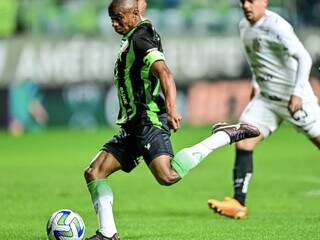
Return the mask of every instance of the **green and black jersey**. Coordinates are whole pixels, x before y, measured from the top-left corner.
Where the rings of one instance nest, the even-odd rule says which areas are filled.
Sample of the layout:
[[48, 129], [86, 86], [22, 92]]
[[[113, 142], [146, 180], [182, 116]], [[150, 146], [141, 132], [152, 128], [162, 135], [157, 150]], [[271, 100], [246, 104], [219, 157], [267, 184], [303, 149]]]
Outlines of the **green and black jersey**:
[[135, 122], [139, 122], [142, 120], [150, 122], [155, 125], [161, 126], [161, 123], [158, 118], [158, 114], [165, 113], [165, 105], [163, 97], [159, 95], [160, 85], [159, 79], [156, 78], [151, 72], [150, 67], [155, 61], [164, 60], [164, 57], [160, 37], [148, 20], [146, 20], [141, 22], [138, 26], [133, 29], [123, 37], [119, 54], [118, 55], [115, 66], [114, 79], [118, 92], [118, 96], [120, 108], [118, 118], [116, 123], [120, 125], [134, 121]]

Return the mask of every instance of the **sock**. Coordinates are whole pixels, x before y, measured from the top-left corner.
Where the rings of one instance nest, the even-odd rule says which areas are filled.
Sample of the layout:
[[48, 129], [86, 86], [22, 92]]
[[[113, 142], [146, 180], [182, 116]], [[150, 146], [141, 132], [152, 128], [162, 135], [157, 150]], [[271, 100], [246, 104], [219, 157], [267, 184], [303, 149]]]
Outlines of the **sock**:
[[190, 170], [196, 166], [210, 153], [214, 150], [230, 143], [230, 138], [228, 134], [222, 131], [218, 131], [218, 132], [214, 134], [197, 144], [189, 148], [185, 148], [178, 152], [172, 160], [171, 164], [181, 178], [185, 176]]
[[113, 199], [113, 194], [111, 189], [108, 184], [106, 179], [96, 179], [98, 180], [91, 181], [88, 185], [88, 187], [94, 207], [96, 213], [98, 218], [99, 224], [99, 230], [104, 236], [108, 237], [112, 237], [117, 231], [114, 220], [113, 215], [112, 209]]
[[236, 157], [235, 164], [233, 172], [234, 194], [234, 198], [239, 201], [242, 205], [245, 205], [245, 201], [249, 183], [252, 176], [253, 168], [253, 164], [252, 151], [248, 151], [239, 149], [236, 149]]

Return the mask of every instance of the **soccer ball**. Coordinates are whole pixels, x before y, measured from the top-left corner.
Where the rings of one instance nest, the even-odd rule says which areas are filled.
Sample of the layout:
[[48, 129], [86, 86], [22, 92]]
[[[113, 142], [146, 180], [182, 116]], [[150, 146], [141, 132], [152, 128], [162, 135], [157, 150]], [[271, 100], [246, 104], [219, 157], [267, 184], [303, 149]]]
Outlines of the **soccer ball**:
[[47, 231], [48, 239], [51, 240], [81, 240], [84, 236], [85, 230], [85, 226], [83, 221], [79, 214], [76, 213], [71, 210], [66, 209], [62, 209], [52, 214], [47, 224]]

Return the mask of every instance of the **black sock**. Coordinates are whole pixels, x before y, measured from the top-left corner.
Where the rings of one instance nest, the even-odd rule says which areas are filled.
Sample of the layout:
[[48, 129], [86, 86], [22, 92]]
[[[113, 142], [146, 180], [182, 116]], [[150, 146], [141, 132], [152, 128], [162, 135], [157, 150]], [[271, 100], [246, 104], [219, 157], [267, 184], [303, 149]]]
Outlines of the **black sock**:
[[234, 198], [239, 201], [242, 205], [245, 205], [245, 200], [248, 187], [253, 170], [253, 164], [252, 151], [243, 150], [239, 149], [236, 149], [236, 156], [234, 168], [233, 172], [234, 194]]

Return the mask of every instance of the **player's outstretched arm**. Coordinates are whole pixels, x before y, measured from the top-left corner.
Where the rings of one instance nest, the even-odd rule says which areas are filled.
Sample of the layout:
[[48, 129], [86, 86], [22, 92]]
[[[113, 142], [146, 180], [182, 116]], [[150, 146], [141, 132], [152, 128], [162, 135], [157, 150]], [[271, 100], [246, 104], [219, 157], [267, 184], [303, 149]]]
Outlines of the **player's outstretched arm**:
[[152, 73], [161, 80], [160, 81], [161, 86], [165, 99], [166, 105], [166, 109], [168, 116], [168, 122], [170, 127], [175, 131], [179, 129], [181, 124], [182, 119], [181, 114], [177, 112], [176, 107], [176, 87], [175, 82], [171, 73], [164, 61], [157, 61], [152, 64], [151, 69]]
[[309, 80], [309, 76], [312, 64], [312, 60], [309, 54], [297, 37], [296, 37], [294, 33], [291, 33], [291, 41], [289, 45], [289, 51], [291, 51], [292, 55], [297, 61], [298, 63], [298, 67], [296, 77], [296, 82], [295, 87], [290, 99], [288, 106], [289, 112], [294, 113], [302, 108], [302, 96], [303, 90], [305, 86], [308, 82]]
[[312, 65], [312, 59], [310, 55], [301, 42], [290, 25], [284, 25], [280, 27], [273, 30], [278, 34], [278, 35], [283, 45], [284, 49], [287, 49], [289, 55], [290, 55], [297, 60], [298, 64], [295, 87], [292, 95], [302, 97], [304, 90], [305, 86], [309, 81], [309, 77]]

